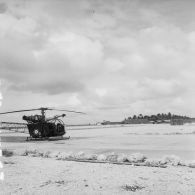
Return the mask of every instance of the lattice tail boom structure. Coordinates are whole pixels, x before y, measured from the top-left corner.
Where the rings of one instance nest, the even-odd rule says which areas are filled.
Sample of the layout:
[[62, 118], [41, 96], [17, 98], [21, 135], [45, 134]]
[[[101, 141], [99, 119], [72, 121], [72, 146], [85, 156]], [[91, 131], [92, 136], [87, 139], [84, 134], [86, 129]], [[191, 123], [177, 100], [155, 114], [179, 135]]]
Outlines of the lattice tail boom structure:
[[13, 131], [14, 132], [24, 133], [28, 133], [28, 131], [27, 124], [25, 123], [7, 122], [0, 122], [0, 129], [5, 130]]

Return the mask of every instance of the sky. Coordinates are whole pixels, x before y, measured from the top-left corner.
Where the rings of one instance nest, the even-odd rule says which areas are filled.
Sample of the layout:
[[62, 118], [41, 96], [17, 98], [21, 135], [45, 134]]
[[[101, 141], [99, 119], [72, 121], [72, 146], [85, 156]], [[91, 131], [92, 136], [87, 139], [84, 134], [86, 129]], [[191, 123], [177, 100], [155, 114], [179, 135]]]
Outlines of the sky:
[[[22, 109], [37, 108], [46, 106], [87, 112], [87, 115], [68, 114], [64, 122], [71, 123], [99, 122], [104, 120], [120, 121], [129, 116], [136, 114], [141, 114], [173, 113], [191, 116], [195, 116], [195, 14], [194, 10], [195, 1], [190, 0], [94, 0], [17, 0], [0, 0], [0, 112]], [[21, 121], [21, 116], [34, 113], [20, 113], [9, 115], [1, 115], [0, 120], [13, 121]], [[57, 114], [51, 112], [47, 115]]]

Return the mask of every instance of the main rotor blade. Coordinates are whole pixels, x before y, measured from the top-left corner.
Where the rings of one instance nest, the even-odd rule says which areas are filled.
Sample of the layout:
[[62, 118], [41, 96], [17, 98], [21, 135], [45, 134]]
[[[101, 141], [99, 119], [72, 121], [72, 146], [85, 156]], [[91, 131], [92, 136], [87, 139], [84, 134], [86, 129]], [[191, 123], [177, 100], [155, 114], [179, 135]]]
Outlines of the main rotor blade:
[[57, 109], [48, 108], [48, 110], [52, 110], [61, 111], [70, 112], [82, 114], [86, 114], [87, 113], [81, 112], [79, 112], [71, 110]]
[[32, 111], [36, 110], [40, 110], [40, 107], [39, 109], [35, 109], [21, 110], [13, 111], [0, 113], [1, 114], [6, 114], [19, 112]]

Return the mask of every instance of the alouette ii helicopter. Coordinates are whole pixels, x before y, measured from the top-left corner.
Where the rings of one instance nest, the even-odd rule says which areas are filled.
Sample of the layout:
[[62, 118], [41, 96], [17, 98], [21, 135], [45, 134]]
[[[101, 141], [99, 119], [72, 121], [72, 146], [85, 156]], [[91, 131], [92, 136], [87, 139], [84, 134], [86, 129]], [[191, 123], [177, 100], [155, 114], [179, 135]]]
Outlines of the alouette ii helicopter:
[[[28, 123], [16, 123], [18, 124], [27, 125], [28, 130], [30, 135], [30, 137], [27, 137], [27, 140], [38, 139], [47, 139], [51, 137], [64, 136], [62, 135], [66, 134], [65, 125], [63, 121], [59, 118], [66, 116], [65, 114], [55, 116], [50, 118], [46, 118], [45, 111], [48, 110], [62, 111], [69, 112], [77, 113], [81, 114], [85, 114], [86, 113], [69, 110], [53, 109], [54, 108], [40, 107], [42, 108], [33, 109], [21, 110], [6, 112], [0, 113], [0, 115], [13, 113], [22, 112], [41, 110], [41, 115], [37, 115], [25, 116], [24, 114], [23, 119]], [[8, 122], [3, 122], [1, 123], [8, 124], [12, 124]]]

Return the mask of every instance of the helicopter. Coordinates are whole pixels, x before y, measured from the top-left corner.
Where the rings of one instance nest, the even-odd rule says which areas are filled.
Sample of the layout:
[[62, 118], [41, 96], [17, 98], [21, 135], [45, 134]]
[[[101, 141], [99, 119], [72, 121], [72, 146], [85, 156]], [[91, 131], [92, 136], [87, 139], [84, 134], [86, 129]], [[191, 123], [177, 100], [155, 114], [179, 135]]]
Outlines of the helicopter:
[[[42, 108], [31, 109], [23, 110], [19, 110], [6, 112], [0, 113], [0, 115], [15, 113], [20, 112], [36, 111], [40, 109], [41, 113], [42, 114], [38, 115], [39, 114], [28, 116], [25, 115], [21, 118], [27, 122], [28, 123], [16, 123], [18, 124], [25, 125], [23, 124], [27, 125], [28, 130], [30, 137], [27, 137], [27, 140], [38, 139], [48, 139], [51, 137], [57, 137], [61, 136], [61, 137], [65, 134], [66, 134], [65, 124], [64, 123], [60, 118], [62, 118], [66, 116], [66, 114], [57, 115], [53, 117], [49, 118], [46, 118], [46, 111], [51, 110], [56, 111], [60, 111], [71, 112], [81, 114], [86, 114], [86, 113], [69, 110], [57, 109], [45, 107], [40, 107]], [[2, 123], [9, 124], [13, 124], [15, 123], [3, 122]]]

